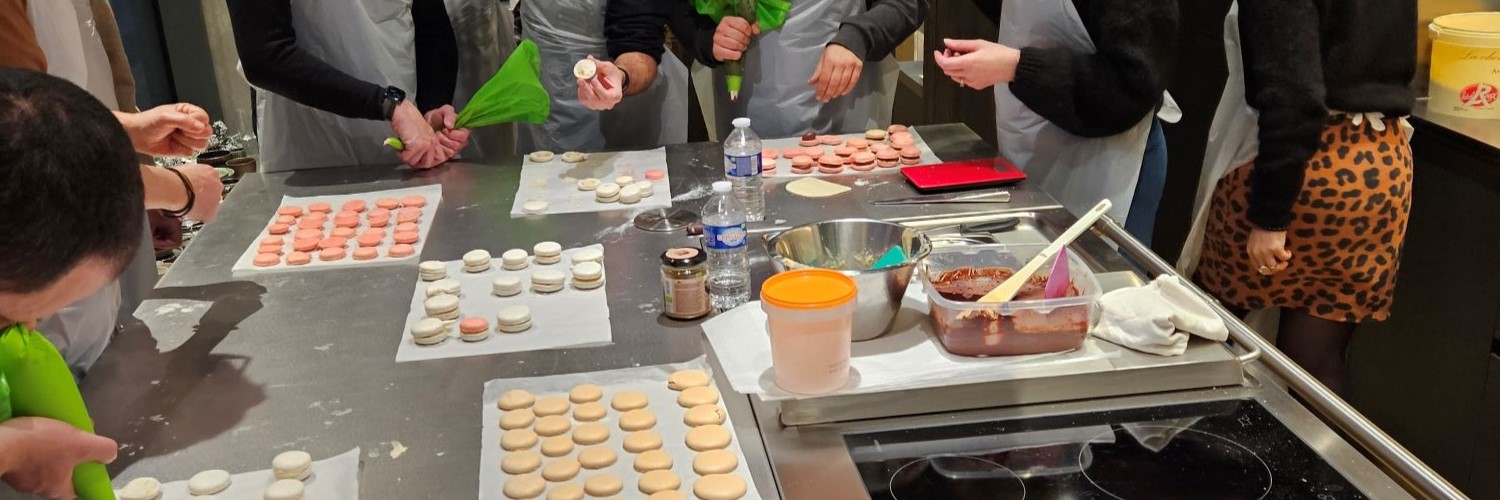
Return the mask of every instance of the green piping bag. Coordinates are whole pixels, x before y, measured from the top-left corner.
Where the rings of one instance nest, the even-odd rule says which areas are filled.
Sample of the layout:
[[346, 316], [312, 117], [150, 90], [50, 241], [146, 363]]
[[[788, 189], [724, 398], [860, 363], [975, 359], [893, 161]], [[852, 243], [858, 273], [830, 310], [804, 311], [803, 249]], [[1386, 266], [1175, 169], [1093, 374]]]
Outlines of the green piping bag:
[[[21, 324], [15, 324], [0, 332], [0, 371], [9, 390], [8, 406], [14, 417], [43, 417], [65, 422], [80, 430], [93, 433], [94, 426], [72, 373], [63, 358], [52, 344], [42, 335]], [[73, 486], [80, 500], [114, 500], [115, 496], [104, 464], [97, 462], [86, 462], [75, 466], [73, 473]]]

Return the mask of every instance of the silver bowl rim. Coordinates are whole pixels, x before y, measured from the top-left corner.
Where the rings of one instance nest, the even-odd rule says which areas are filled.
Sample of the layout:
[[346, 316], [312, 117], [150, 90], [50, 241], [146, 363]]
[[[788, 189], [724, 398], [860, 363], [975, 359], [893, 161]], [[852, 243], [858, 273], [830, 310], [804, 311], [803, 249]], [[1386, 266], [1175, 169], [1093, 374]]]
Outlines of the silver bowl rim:
[[857, 276], [869, 274], [880, 274], [894, 272], [906, 267], [917, 267], [931, 252], [933, 246], [929, 237], [924, 231], [902, 224], [874, 219], [864, 218], [843, 218], [809, 223], [796, 226], [768, 235], [764, 239], [764, 243], [773, 263], [779, 263], [787, 258], [776, 251], [776, 244], [784, 234], [804, 228], [809, 228], [826, 224], [856, 222], [898, 227], [916, 232], [920, 243], [919, 247], [915, 253], [908, 256], [907, 260], [900, 265], [877, 270], [873, 269], [863, 270], [834, 270], [850, 276]]

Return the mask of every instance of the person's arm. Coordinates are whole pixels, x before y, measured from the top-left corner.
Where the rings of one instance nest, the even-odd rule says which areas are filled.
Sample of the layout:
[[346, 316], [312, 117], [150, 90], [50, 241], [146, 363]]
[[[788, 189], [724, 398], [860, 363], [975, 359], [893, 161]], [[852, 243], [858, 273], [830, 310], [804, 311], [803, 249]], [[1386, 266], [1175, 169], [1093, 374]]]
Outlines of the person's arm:
[[711, 68], [720, 66], [723, 62], [714, 56], [714, 35], [719, 26], [709, 17], [698, 13], [692, 1], [669, 1], [668, 25], [681, 44], [691, 52], [699, 63]]
[[657, 67], [665, 51], [665, 41], [664, 28], [667, 22], [669, 2], [661, 0], [611, 0], [606, 4], [605, 25], [606, 49], [615, 66], [623, 73], [622, 79], [629, 84], [622, 90], [625, 96], [638, 94], [651, 86], [656, 76]]
[[896, 47], [913, 34], [926, 18], [928, 10], [928, 2], [924, 0], [876, 0], [866, 12], [843, 21], [834, 37], [829, 43], [843, 46], [865, 61], [879, 61], [890, 55]]
[[1328, 115], [1322, 66], [1318, 9], [1313, 0], [1258, 0], [1240, 3], [1240, 25], [1245, 72], [1246, 98], [1249, 105], [1259, 111], [1259, 153], [1251, 177], [1248, 219], [1263, 230], [1282, 231], [1291, 221], [1291, 209], [1302, 188], [1306, 164], [1318, 147]]
[[383, 105], [385, 86], [360, 80], [324, 62], [300, 47], [292, 23], [290, 0], [227, 0], [237, 50], [245, 76], [252, 85], [285, 97], [304, 105], [346, 117], [376, 120], [386, 120]]
[[0, 478], [18, 491], [38, 494], [48, 498], [73, 498], [74, 492], [72, 477], [74, 467], [80, 463], [94, 461], [106, 463], [112, 462], [118, 454], [117, 444], [111, 439], [81, 431], [61, 421], [34, 417], [19, 417], [0, 423]]
[[415, 0], [411, 6], [415, 34], [414, 43], [416, 60], [417, 88], [414, 100], [419, 110], [425, 113], [452, 103], [458, 75], [458, 51], [456, 37], [443, 0]]
[[1130, 129], [1159, 106], [1167, 81], [1177, 33], [1178, 9], [1176, 0], [1095, 0], [1081, 4], [1086, 10], [1080, 13], [1098, 50], [1094, 53], [1084, 53], [1065, 48], [1020, 47], [1020, 57], [1010, 89], [1020, 101], [1044, 118], [1068, 132], [1083, 137], [1107, 137]]

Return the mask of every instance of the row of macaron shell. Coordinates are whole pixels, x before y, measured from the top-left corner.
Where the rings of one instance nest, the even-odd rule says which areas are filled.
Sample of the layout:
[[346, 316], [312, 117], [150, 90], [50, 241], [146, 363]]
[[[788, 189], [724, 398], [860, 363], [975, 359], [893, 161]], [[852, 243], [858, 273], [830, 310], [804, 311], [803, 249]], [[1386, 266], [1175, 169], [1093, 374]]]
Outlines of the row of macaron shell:
[[[390, 213], [387, 206], [395, 206], [399, 210], [396, 216], [397, 224], [391, 237], [395, 244], [387, 250], [387, 256], [394, 258], [408, 257], [416, 252], [413, 246], [419, 239], [422, 208], [425, 204], [425, 197], [409, 196], [404, 201], [386, 197], [376, 201], [377, 208], [364, 215], [369, 227], [355, 238], [356, 228], [360, 226], [360, 213], [365, 211], [367, 206], [365, 200], [353, 200], [345, 203], [334, 219], [335, 228], [326, 237], [323, 231], [327, 224], [327, 213], [332, 210], [330, 204], [321, 202], [309, 204], [305, 212], [301, 206], [290, 205], [279, 208], [277, 218], [267, 230], [269, 234], [261, 240], [253, 264], [258, 267], [269, 267], [281, 264], [288, 234], [293, 235], [292, 252], [285, 257], [285, 264], [295, 266], [311, 263], [315, 249], [319, 260], [327, 262], [342, 260], [347, 256], [348, 239], [353, 238], [358, 246], [353, 253], [354, 260], [371, 260], [380, 256], [377, 248], [384, 243], [386, 236], [384, 228], [389, 223]], [[293, 226], [298, 228], [295, 233], [291, 232]]]

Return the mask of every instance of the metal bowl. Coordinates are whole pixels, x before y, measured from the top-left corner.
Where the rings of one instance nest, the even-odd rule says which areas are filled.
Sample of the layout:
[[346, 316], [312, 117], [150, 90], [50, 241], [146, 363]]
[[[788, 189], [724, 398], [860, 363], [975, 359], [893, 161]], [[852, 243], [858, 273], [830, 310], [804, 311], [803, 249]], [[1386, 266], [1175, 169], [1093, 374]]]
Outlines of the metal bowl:
[[[859, 341], [877, 338], [888, 331], [901, 307], [902, 300], [918, 263], [931, 252], [931, 242], [922, 231], [891, 223], [866, 219], [842, 219], [799, 226], [767, 237], [766, 242], [773, 266], [778, 273], [799, 268], [820, 268], [840, 271], [854, 280], [858, 289], [857, 302], [852, 335], [853, 340]], [[899, 265], [877, 270], [869, 268], [890, 249], [899, 245], [907, 255], [907, 259]]]

